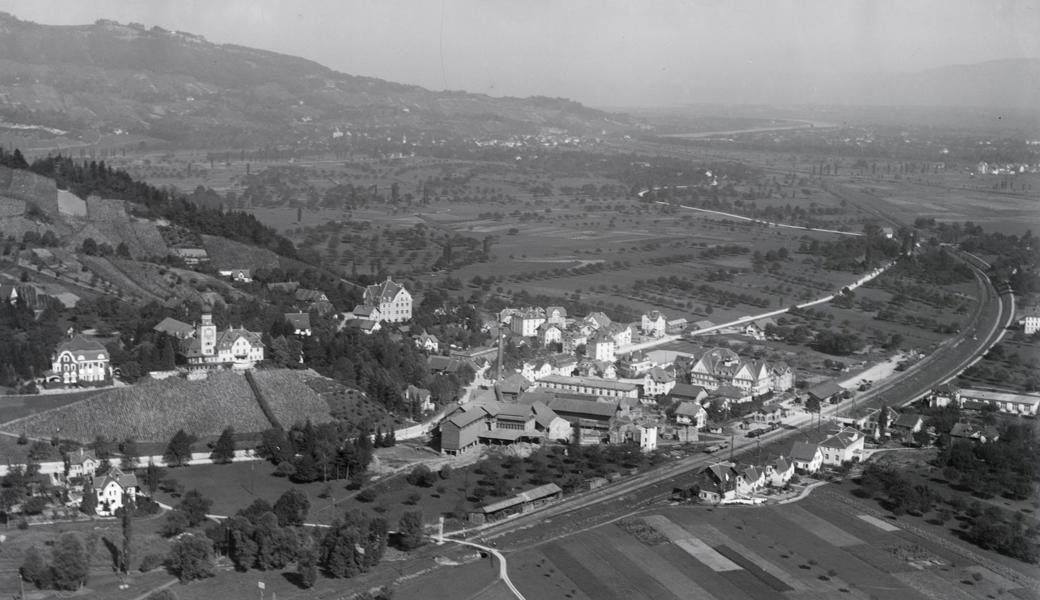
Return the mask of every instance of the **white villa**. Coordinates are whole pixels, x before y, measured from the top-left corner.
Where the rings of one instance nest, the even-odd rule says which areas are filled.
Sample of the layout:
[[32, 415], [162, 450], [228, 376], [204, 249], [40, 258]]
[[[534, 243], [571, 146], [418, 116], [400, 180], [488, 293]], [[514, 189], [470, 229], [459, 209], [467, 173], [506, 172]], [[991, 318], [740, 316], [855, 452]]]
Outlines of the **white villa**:
[[110, 358], [106, 349], [102, 344], [94, 340], [89, 340], [81, 336], [76, 336], [71, 339], [59, 344], [55, 354], [52, 358], [52, 369], [58, 381], [66, 385], [73, 385], [81, 383], [103, 383], [110, 374]]
[[384, 283], [368, 286], [364, 291], [364, 304], [378, 308], [381, 320], [389, 322], [402, 322], [410, 320], [412, 316], [412, 296], [403, 285], [392, 281], [389, 276]]

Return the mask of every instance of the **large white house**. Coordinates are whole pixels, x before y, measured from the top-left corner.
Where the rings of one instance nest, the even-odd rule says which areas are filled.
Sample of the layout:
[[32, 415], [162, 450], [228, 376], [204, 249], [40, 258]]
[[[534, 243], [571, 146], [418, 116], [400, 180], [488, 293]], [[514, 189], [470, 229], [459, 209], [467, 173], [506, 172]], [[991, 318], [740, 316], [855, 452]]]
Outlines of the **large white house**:
[[52, 359], [52, 370], [61, 383], [68, 385], [73, 385], [81, 383], [102, 383], [110, 374], [110, 357], [104, 346], [95, 340], [90, 340], [80, 336], [76, 336], [71, 339], [59, 344]]
[[103, 516], [111, 515], [124, 505], [124, 500], [135, 502], [139, 486], [136, 476], [132, 473], [126, 474], [117, 466], [112, 466], [99, 486], [95, 490], [97, 497], [96, 513]]
[[641, 318], [641, 329], [643, 333], [652, 337], [661, 337], [665, 335], [667, 326], [667, 321], [663, 314], [656, 310], [649, 313], [644, 313]]
[[203, 313], [195, 338], [186, 343], [185, 354], [189, 368], [203, 369], [229, 367], [237, 369], [248, 369], [254, 367], [256, 363], [264, 360], [264, 348], [260, 334], [240, 328], [234, 329], [230, 327], [223, 331], [218, 331], [209, 313]]
[[410, 320], [412, 316], [412, 296], [403, 285], [392, 281], [388, 276], [385, 282], [369, 286], [364, 291], [364, 303], [379, 309], [381, 320], [391, 322], [402, 322]]

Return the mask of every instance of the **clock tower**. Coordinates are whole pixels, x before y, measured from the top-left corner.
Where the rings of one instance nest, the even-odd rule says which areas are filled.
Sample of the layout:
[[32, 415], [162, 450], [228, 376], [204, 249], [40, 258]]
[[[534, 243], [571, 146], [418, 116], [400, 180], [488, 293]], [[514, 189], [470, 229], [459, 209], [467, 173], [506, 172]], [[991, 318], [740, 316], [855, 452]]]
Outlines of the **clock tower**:
[[201, 355], [206, 356], [212, 356], [215, 354], [216, 334], [216, 327], [213, 322], [211, 313], [204, 313], [201, 317], [201, 323], [198, 328]]

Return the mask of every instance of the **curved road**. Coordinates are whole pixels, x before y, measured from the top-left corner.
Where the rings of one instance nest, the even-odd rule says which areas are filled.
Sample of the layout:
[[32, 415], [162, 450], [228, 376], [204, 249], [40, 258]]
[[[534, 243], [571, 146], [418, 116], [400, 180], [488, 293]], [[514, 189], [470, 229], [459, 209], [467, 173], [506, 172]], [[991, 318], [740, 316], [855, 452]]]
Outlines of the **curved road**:
[[452, 542], [476, 548], [486, 552], [496, 557], [499, 562], [499, 577], [505, 584], [518, 600], [526, 600], [522, 593], [515, 586], [510, 579], [508, 575], [506, 558], [500, 551], [495, 548], [473, 542], [446, 537], [440, 538], [434, 535], [433, 540], [438, 541]]

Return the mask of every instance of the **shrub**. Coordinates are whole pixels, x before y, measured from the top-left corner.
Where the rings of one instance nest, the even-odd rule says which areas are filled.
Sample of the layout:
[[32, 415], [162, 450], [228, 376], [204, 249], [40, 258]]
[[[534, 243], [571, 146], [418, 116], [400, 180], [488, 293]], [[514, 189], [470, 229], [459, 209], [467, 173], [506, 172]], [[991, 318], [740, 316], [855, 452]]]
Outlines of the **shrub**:
[[161, 533], [168, 538], [179, 534], [185, 531], [190, 525], [188, 516], [183, 512], [179, 510], [172, 510], [167, 516], [161, 528]]
[[142, 572], [147, 572], [163, 565], [165, 561], [165, 556], [158, 554], [149, 554], [144, 556], [140, 564], [139, 569]]
[[436, 476], [433, 474], [427, 466], [423, 464], [419, 464], [414, 467], [406, 477], [406, 480], [413, 485], [423, 487], [428, 487], [432, 486]]
[[366, 503], [372, 502], [378, 497], [379, 493], [374, 487], [370, 487], [362, 490], [358, 493], [356, 497], [358, 501]]

